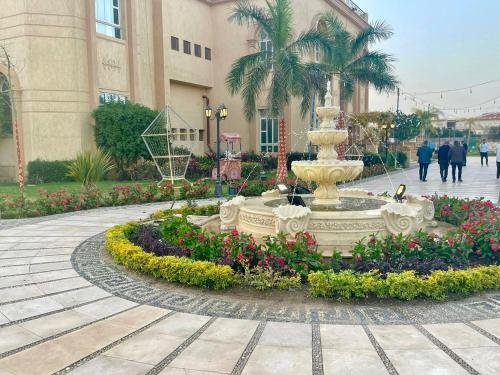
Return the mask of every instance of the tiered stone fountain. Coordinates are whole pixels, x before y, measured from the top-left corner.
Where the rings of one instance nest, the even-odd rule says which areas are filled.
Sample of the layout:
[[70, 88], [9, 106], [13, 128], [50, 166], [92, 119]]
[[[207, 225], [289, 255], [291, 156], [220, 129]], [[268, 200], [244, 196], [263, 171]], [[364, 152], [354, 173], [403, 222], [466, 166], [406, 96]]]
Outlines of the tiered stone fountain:
[[337, 181], [350, 181], [359, 176], [363, 169], [363, 162], [339, 160], [334, 146], [346, 141], [348, 134], [347, 129], [336, 129], [336, 121], [339, 111], [338, 107], [333, 106], [331, 88], [329, 82], [325, 99], [325, 106], [317, 109], [318, 115], [321, 121], [319, 129], [308, 131], [308, 137], [311, 142], [320, 146], [317, 161], [297, 161], [292, 163], [292, 170], [298, 178], [311, 182], [316, 182], [318, 186], [313, 195], [300, 195], [307, 207], [289, 205], [286, 196], [281, 195], [277, 189], [263, 193], [262, 197], [246, 199], [239, 196], [222, 205], [220, 214], [221, 230], [237, 229], [242, 232], [253, 234], [256, 239], [281, 232], [291, 237], [299, 232], [308, 231], [314, 235], [321, 251], [327, 256], [332, 254], [333, 249], [340, 250], [347, 256], [354, 243], [373, 234], [379, 236], [389, 233], [396, 234], [400, 233], [407, 234], [433, 224], [434, 206], [430, 200], [410, 195], [404, 203], [397, 203], [391, 198], [374, 196], [361, 189], [337, 189]]

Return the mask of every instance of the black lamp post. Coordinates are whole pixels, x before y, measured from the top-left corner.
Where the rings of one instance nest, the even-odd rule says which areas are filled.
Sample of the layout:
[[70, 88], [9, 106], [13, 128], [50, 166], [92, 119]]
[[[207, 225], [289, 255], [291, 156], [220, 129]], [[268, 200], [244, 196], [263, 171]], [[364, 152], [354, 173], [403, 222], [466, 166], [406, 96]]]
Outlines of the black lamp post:
[[214, 196], [219, 199], [222, 195], [222, 189], [220, 169], [220, 120], [225, 120], [228, 115], [228, 110], [223, 103], [215, 110], [215, 114], [209, 105], [205, 110], [205, 115], [207, 119], [211, 120], [213, 114], [217, 122], [217, 136], [216, 134], [217, 140], [217, 175], [215, 185]]
[[387, 166], [388, 164], [388, 136], [389, 128], [392, 129], [394, 129], [395, 125], [394, 124], [386, 125], [388, 124], [383, 124], [381, 128], [385, 130], [385, 156]]

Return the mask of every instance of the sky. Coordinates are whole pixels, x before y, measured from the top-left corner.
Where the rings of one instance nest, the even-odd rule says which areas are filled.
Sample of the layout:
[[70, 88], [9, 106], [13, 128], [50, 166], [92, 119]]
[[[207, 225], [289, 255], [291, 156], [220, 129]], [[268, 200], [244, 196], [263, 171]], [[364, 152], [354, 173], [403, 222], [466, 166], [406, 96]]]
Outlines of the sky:
[[[486, 112], [500, 112], [500, 0], [355, 0], [356, 4], [369, 14], [370, 21], [383, 20], [393, 27], [394, 34], [392, 38], [372, 46], [371, 50], [381, 50], [394, 56], [398, 60], [394, 63], [395, 73], [400, 83], [401, 93], [419, 93], [439, 90], [438, 94], [418, 95], [417, 104], [407, 95], [401, 95], [400, 108], [407, 113], [416, 108], [426, 109], [430, 102], [431, 107], [446, 108], [460, 108], [477, 106], [474, 108], [443, 111], [442, 117], [449, 118], [474, 117]], [[378, 94], [372, 89], [370, 93], [370, 110], [396, 110], [396, 95]], [[497, 82], [455, 92], [440, 92], [445, 90], [472, 86], [489, 80], [497, 80]], [[495, 103], [479, 104], [498, 97]]]

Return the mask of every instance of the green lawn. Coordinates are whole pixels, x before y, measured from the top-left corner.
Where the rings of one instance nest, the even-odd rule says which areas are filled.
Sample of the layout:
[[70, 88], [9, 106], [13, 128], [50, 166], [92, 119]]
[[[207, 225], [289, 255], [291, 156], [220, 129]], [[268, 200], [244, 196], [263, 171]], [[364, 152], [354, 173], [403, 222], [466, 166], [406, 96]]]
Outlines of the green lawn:
[[[77, 182], [56, 182], [52, 183], [47, 183], [36, 185], [25, 185], [26, 198], [30, 199], [34, 199], [38, 197], [37, 189], [42, 189], [51, 192], [63, 189], [69, 192], [76, 193], [80, 192], [81, 184]], [[108, 192], [111, 191], [113, 186], [120, 185], [131, 185], [136, 184], [147, 185], [153, 181], [103, 181], [97, 183], [98, 188], [104, 192]], [[19, 194], [18, 184], [14, 183], [0, 182], [0, 194], [5, 194], [15, 196]]]

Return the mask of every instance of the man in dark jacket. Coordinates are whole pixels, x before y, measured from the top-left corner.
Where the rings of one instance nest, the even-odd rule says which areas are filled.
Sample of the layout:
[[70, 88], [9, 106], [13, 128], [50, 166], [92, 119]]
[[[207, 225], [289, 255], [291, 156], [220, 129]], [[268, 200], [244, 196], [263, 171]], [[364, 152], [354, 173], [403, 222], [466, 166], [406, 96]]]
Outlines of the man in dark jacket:
[[464, 139], [462, 142], [462, 146], [465, 152], [464, 155], [463, 165], [465, 168], [467, 161], [468, 145], [465, 141]]
[[462, 183], [462, 169], [466, 155], [465, 151], [458, 141], [454, 141], [454, 145], [450, 149], [448, 153], [448, 160], [450, 161], [452, 168], [452, 172], [453, 182], [456, 183], [456, 171], [458, 168], [458, 181]]
[[443, 182], [446, 182], [448, 174], [449, 164], [448, 154], [450, 149], [450, 146], [448, 141], [444, 141], [446, 142], [442, 145], [440, 147], [437, 154], [438, 158], [438, 162], [440, 169], [440, 175]]
[[431, 161], [433, 151], [429, 148], [428, 143], [426, 139], [417, 151], [418, 160], [419, 164], [419, 174], [420, 180], [425, 182], [427, 174], [429, 163], [430, 165]]

